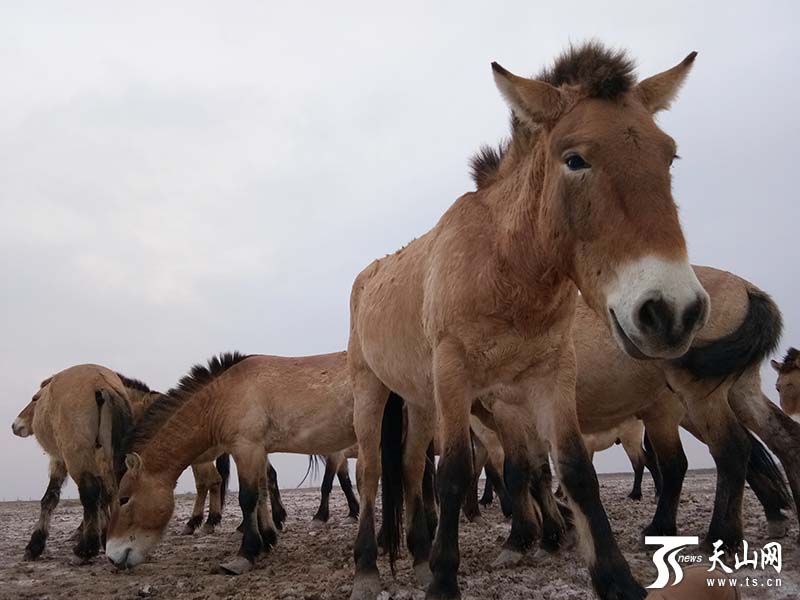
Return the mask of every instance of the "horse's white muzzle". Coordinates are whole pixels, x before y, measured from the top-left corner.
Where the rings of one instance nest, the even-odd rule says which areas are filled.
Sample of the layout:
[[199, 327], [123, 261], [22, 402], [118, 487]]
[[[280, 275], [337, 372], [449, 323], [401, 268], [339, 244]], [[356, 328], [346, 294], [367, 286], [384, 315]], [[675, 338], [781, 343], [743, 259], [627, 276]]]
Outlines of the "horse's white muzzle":
[[624, 266], [617, 271], [615, 280], [607, 294], [608, 317], [615, 340], [624, 351], [635, 358], [677, 358], [688, 350], [696, 333], [706, 324], [710, 311], [709, 296], [701, 285], [689, 263], [685, 261], [669, 261], [655, 257], [645, 257]]
[[16, 418], [12, 425], [12, 431], [14, 435], [21, 437], [28, 437], [32, 433], [25, 422], [20, 418]]
[[128, 539], [118, 538], [109, 538], [106, 544], [105, 553], [108, 559], [119, 569], [130, 569], [144, 562], [147, 553], [135, 547], [137, 546]]

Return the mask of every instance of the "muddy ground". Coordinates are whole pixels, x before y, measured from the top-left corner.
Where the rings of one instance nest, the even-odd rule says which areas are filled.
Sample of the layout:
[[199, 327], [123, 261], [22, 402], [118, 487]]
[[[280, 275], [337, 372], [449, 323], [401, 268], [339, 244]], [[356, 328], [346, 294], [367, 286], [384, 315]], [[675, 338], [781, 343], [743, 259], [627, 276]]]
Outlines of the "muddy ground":
[[[81, 511], [77, 501], [63, 501], [54, 516], [48, 548], [39, 560], [31, 564], [20, 559], [38, 513], [38, 502], [0, 502], [0, 597], [34, 599], [81, 598], [160, 599], [193, 600], [236, 598], [259, 598], [291, 600], [331, 600], [348, 598], [352, 575], [352, 546], [357, 526], [346, 521], [347, 508], [339, 489], [334, 488], [330, 524], [318, 530], [310, 525], [318, 500], [318, 490], [287, 490], [283, 498], [289, 514], [286, 529], [272, 553], [261, 560], [254, 571], [237, 578], [216, 573], [218, 563], [237, 552], [240, 537], [235, 531], [239, 516], [233, 493], [221, 528], [213, 535], [182, 536], [178, 535], [190, 512], [192, 497], [180, 495], [167, 535], [148, 562], [129, 572], [118, 572], [102, 556], [87, 566], [72, 566], [69, 536], [80, 523]], [[574, 549], [551, 555], [530, 553], [518, 567], [493, 570], [491, 566], [510, 528], [496, 503], [484, 511], [484, 525], [462, 522], [460, 578], [464, 599], [588, 600], [593, 597], [586, 569]], [[651, 481], [645, 481], [645, 499], [637, 503], [626, 498], [633, 478], [626, 475], [601, 475], [602, 496], [620, 545], [638, 579], [646, 585], [654, 580], [657, 572], [648, 554], [639, 545], [639, 532], [655, 510]], [[679, 517], [680, 534], [702, 534], [710, 518], [714, 486], [714, 474], [694, 471], [687, 476]], [[744, 598], [800, 599], [800, 553], [795, 548], [798, 528], [793, 514], [791, 528], [783, 543], [782, 588], [742, 588]], [[380, 600], [422, 599], [425, 593], [415, 588], [410, 562], [404, 558], [399, 562], [395, 578], [391, 577], [386, 561], [379, 564], [386, 589]], [[767, 543], [765, 519], [749, 489], [745, 509], [745, 534], [752, 547]], [[763, 575], [759, 572], [742, 570], [737, 575]]]

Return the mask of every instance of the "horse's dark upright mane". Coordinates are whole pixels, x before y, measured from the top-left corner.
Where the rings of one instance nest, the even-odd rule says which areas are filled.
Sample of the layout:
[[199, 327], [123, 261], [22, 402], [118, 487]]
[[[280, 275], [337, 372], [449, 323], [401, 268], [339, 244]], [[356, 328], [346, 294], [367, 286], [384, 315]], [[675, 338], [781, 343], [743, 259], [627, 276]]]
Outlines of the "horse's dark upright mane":
[[152, 391], [149, 386], [140, 380], [127, 377], [121, 373], [117, 372], [116, 374], [120, 379], [125, 387], [129, 389], [138, 391], [148, 393]]
[[632, 89], [636, 83], [635, 64], [625, 51], [607, 48], [597, 41], [590, 41], [577, 46], [571, 45], [554, 61], [553, 65], [540, 73], [535, 79], [548, 83], [554, 87], [567, 86], [578, 86], [584, 94], [591, 98], [611, 100], [618, 98]]
[[194, 365], [185, 376], [181, 378], [177, 386], [173, 388], [149, 405], [130, 433], [125, 444], [126, 452], [141, 451], [160, 428], [192, 395], [231, 367], [250, 356], [235, 351], [224, 353], [212, 357], [207, 361], [207, 365], [199, 364]]
[[793, 370], [798, 367], [796, 366], [798, 357], [800, 357], [800, 350], [794, 347], [790, 347], [787, 352], [781, 364], [779, 369], [781, 373], [785, 373]]
[[[635, 62], [622, 50], [612, 50], [595, 41], [591, 41], [577, 46], [571, 45], [557, 58], [551, 66], [534, 78], [556, 87], [565, 86], [577, 86], [586, 97], [610, 100], [618, 98], [632, 89], [636, 83]], [[483, 145], [469, 161], [471, 177], [479, 190], [487, 187], [494, 182], [499, 171], [500, 164], [510, 145], [510, 141], [504, 141], [496, 147]], [[512, 114], [511, 125], [512, 137], [524, 135], [529, 129]]]

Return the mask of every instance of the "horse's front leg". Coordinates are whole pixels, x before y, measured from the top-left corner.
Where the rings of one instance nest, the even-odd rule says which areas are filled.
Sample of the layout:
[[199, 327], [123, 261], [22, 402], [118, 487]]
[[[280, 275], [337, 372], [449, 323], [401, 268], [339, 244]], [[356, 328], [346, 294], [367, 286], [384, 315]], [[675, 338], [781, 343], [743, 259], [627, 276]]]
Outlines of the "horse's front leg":
[[470, 439], [470, 423], [471, 399], [467, 384], [467, 373], [463, 359], [463, 350], [459, 344], [444, 339], [434, 350], [433, 371], [435, 398], [439, 416], [441, 439], [441, 455], [436, 477], [440, 509], [440, 517], [431, 553], [430, 563], [433, 579], [427, 590], [426, 599], [431, 600], [460, 598], [457, 574], [460, 561], [458, 542], [459, 515], [473, 472]]
[[336, 455], [330, 455], [326, 457], [325, 470], [321, 486], [321, 493], [320, 504], [318, 509], [312, 520], [312, 526], [320, 526], [326, 523], [329, 518], [329, 503], [330, 495], [332, 490], [333, 480], [336, 474]]
[[239, 502], [243, 517], [242, 526], [243, 537], [237, 557], [230, 560], [220, 565], [224, 572], [235, 575], [239, 575], [252, 569], [263, 545], [263, 541], [259, 530], [257, 509], [258, 509], [260, 485], [266, 469], [266, 457], [262, 448], [255, 445], [243, 445], [232, 452], [236, 465], [239, 478]]
[[580, 546], [586, 560], [595, 590], [600, 598], [606, 600], [641, 600], [647, 593], [633, 577], [629, 567], [618, 546], [600, 498], [598, 480], [579, 429], [575, 399], [575, 363], [574, 352], [570, 349], [560, 357], [556, 368], [549, 374], [550, 382], [542, 380], [539, 388], [546, 394], [537, 397], [537, 405], [541, 406], [541, 411], [537, 411], [537, 419], [542, 437], [548, 440], [559, 477], [564, 490], [569, 498], [575, 524], [581, 541]]

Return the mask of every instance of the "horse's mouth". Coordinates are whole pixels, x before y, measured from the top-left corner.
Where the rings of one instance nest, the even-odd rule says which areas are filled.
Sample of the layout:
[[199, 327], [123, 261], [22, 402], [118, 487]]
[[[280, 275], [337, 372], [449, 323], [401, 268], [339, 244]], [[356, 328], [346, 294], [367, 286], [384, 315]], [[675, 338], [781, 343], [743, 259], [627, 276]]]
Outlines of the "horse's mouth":
[[632, 357], [638, 359], [649, 359], [652, 358], [643, 353], [627, 334], [619, 322], [613, 309], [609, 309], [611, 319], [616, 337], [621, 343], [625, 352]]

